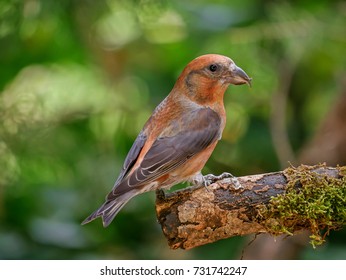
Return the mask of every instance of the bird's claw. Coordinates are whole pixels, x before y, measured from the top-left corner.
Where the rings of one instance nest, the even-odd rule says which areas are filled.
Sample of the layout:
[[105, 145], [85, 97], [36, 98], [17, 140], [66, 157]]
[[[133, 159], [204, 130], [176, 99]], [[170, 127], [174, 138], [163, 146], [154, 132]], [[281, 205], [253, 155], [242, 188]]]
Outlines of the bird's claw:
[[217, 175], [210, 174], [203, 176], [204, 180], [204, 185], [207, 187], [212, 184], [220, 180], [229, 179], [229, 180], [234, 186], [237, 189], [241, 188], [241, 185], [236, 177], [230, 173], [225, 172], [220, 175], [216, 176]]
[[222, 180], [228, 178], [234, 178], [234, 176], [232, 174], [225, 172], [220, 175], [216, 176], [217, 175], [210, 174], [203, 176], [205, 185], [208, 186], [220, 180]]

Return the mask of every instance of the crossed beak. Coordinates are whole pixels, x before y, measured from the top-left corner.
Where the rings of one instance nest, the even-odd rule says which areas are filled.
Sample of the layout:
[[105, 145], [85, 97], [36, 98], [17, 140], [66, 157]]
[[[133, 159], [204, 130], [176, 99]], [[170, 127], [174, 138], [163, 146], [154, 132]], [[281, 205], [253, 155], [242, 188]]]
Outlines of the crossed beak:
[[251, 87], [251, 82], [252, 78], [249, 77], [244, 70], [234, 64], [233, 64], [230, 70], [229, 82], [232, 84], [236, 85], [247, 84]]

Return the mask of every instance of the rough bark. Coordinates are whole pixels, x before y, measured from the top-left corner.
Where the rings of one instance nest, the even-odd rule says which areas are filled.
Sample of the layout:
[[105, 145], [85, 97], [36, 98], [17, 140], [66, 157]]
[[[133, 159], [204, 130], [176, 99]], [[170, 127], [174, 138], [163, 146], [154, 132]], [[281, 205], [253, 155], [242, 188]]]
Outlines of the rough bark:
[[[207, 187], [191, 187], [168, 194], [161, 192], [157, 192], [156, 209], [158, 220], [167, 239], [170, 248], [175, 249], [179, 248], [186, 249], [190, 249], [208, 243], [234, 236], [263, 233], [268, 231], [268, 222], [265, 217], [261, 217], [259, 209], [264, 205], [268, 205], [273, 197], [285, 194], [288, 185], [290, 180], [285, 171], [257, 175], [245, 176], [238, 178], [241, 188], [235, 188], [230, 179], [225, 179], [217, 182]], [[310, 167], [310, 171], [317, 176], [324, 176], [332, 178], [341, 178], [340, 169], [323, 166], [317, 166], [315, 167]], [[302, 186], [299, 181], [295, 181], [293, 186], [298, 189]], [[306, 225], [300, 225], [300, 229]]]

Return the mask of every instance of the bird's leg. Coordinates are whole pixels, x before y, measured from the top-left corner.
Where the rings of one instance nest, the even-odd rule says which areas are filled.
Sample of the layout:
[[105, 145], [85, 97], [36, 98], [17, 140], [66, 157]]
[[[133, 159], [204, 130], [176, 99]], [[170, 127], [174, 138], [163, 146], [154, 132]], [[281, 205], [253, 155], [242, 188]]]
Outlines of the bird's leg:
[[209, 174], [204, 176], [200, 173], [196, 174], [190, 181], [193, 185], [194, 186], [199, 187], [203, 186], [204, 187], [209, 191], [208, 186], [220, 180], [222, 180], [229, 179], [230, 183], [232, 183], [235, 189], [238, 189], [242, 187], [238, 179], [233, 175], [229, 173], [225, 172], [220, 175], [216, 176], [217, 175]]
[[206, 183], [209, 185], [216, 182], [217, 181], [222, 180], [228, 178], [235, 178], [231, 173], [227, 173], [226, 172], [222, 173], [223, 174], [217, 176], [217, 175], [210, 174], [203, 176]]
[[231, 182], [234, 186], [237, 189], [241, 188], [241, 185], [236, 177], [230, 173], [225, 172], [220, 175], [216, 176], [217, 175], [210, 174], [203, 176], [206, 187], [207, 186], [216, 182], [217, 181], [226, 179], [230, 179]]
[[198, 187], [205, 187], [209, 192], [209, 189], [207, 188], [209, 185], [206, 181], [204, 176], [203, 176], [200, 171], [199, 173], [194, 176], [190, 181], [191, 182], [193, 186]]

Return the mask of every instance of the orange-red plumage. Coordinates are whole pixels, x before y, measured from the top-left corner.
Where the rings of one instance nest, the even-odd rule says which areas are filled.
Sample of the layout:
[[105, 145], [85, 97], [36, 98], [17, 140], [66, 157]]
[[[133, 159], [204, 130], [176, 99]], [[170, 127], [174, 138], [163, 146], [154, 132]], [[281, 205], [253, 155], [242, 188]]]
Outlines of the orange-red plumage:
[[98, 217], [102, 217], [103, 225], [107, 226], [126, 203], [133, 197], [141, 193], [162, 188], [167, 188], [184, 181], [204, 183], [204, 178], [201, 174], [201, 170], [209, 158], [222, 134], [226, 120], [226, 116], [223, 101], [224, 93], [230, 84], [250, 84], [251, 80], [243, 70], [235, 65], [231, 59], [220, 55], [211, 54], [198, 57], [189, 63], [182, 72], [169, 95], [159, 104], [137, 137], [125, 160], [123, 168], [111, 192], [107, 195], [105, 203], [82, 223], [87, 223]]

